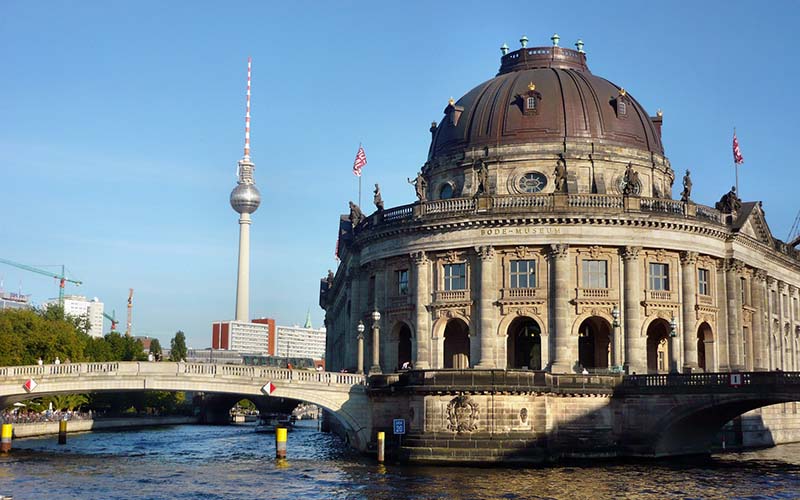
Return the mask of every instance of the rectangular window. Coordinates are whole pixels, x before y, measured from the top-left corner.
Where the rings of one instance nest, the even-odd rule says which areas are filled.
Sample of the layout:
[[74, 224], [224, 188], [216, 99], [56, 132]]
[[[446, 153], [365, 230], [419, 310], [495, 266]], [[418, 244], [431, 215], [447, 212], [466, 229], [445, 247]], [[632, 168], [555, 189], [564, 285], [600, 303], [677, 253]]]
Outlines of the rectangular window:
[[458, 264], [452, 264], [444, 265], [444, 287], [445, 291], [456, 290], [466, 290], [466, 263], [460, 263]]
[[510, 264], [510, 288], [536, 288], [536, 276], [535, 272], [536, 260], [512, 260]]
[[800, 311], [798, 308], [798, 300], [797, 298], [793, 298], [793, 303], [794, 317], [795, 321], [796, 321], [800, 320]]
[[649, 286], [650, 290], [659, 291], [666, 291], [670, 290], [669, 283], [669, 272], [668, 264], [658, 263], [650, 263], [649, 268]]
[[741, 302], [744, 306], [745, 305], [747, 304], [746, 291], [746, 279], [744, 278], [740, 278], [741, 294]]
[[698, 269], [698, 290], [699, 294], [709, 296], [710, 294], [709, 281], [709, 270], [705, 269]]
[[408, 295], [408, 269], [398, 270], [397, 273], [398, 293], [401, 295]]
[[608, 288], [607, 269], [607, 260], [583, 260], [582, 265], [582, 288]]
[[772, 314], [777, 314], [778, 309], [776, 308], [778, 307], [777, 302], [777, 295], [775, 290], [771, 290], [772, 305], [771, 310]]
[[536, 106], [536, 98], [534, 97], [528, 97], [527, 100], [527, 109], [530, 110], [535, 110]]
[[784, 317], [788, 317], [789, 312], [788, 307], [788, 298], [786, 294], [782, 295], [783, 301], [783, 313]]

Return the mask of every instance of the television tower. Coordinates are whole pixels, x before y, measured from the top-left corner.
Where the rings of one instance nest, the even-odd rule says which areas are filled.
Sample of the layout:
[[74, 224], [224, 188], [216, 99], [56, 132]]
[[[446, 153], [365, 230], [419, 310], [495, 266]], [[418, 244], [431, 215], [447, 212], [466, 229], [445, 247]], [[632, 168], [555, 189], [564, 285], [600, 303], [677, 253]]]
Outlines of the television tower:
[[250, 228], [251, 220], [250, 215], [259, 207], [261, 200], [260, 194], [255, 185], [253, 174], [255, 167], [250, 158], [250, 103], [251, 81], [251, 58], [248, 56], [245, 129], [244, 157], [238, 162], [238, 183], [231, 193], [230, 202], [233, 209], [240, 214], [239, 221], [239, 249], [235, 320], [249, 322], [249, 281], [250, 247]]

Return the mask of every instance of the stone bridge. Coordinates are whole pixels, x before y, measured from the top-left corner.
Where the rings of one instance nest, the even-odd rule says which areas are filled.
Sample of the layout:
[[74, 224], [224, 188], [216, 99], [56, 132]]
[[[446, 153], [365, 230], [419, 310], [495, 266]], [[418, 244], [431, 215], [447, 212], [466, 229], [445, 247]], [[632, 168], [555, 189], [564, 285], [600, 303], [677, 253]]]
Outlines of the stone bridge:
[[740, 373], [724, 373], [649, 375], [626, 376], [614, 389], [612, 399], [620, 405], [617, 409], [621, 433], [619, 443], [625, 455], [646, 456], [661, 456], [709, 453], [712, 443], [712, 439], [725, 423], [751, 410], [775, 404], [800, 401], [800, 372], [744, 372]]
[[336, 418], [347, 433], [351, 443], [363, 451], [370, 439], [371, 421], [364, 376], [353, 374], [311, 371], [252, 366], [158, 362], [103, 362], [99, 363], [75, 363], [59, 365], [0, 367], [0, 408], [34, 397], [68, 393], [112, 392], [155, 390], [160, 391], [190, 391], [216, 395], [228, 395], [247, 397], [264, 397], [262, 389], [269, 381], [275, 386], [270, 397], [291, 399], [315, 404], [327, 410]]

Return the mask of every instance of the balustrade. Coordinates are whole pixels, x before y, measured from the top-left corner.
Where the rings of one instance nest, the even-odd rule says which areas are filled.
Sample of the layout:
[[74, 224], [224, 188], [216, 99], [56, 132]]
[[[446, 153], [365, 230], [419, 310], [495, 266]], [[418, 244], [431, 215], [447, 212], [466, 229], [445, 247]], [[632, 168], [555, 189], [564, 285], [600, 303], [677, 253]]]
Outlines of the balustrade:
[[610, 290], [607, 288], [578, 288], [578, 299], [608, 299], [610, 296]]
[[538, 288], [505, 288], [501, 290], [501, 294], [503, 299], [523, 299], [533, 298], [537, 297], [537, 292]]
[[674, 301], [673, 298], [673, 291], [649, 290], [648, 289], [647, 294], [648, 300], [657, 301], [665, 301], [670, 302]]
[[466, 300], [469, 296], [469, 290], [452, 290], [446, 291], [440, 290], [434, 292], [434, 301], [461, 301]]
[[623, 197], [617, 195], [595, 194], [590, 194], [579, 194], [569, 195], [568, 202], [568, 206], [571, 208], [591, 208], [614, 209], [623, 209]]
[[495, 196], [492, 200], [492, 208], [496, 210], [510, 210], [519, 209], [540, 208], [546, 210], [552, 209], [552, 196], [548, 195], [512, 195], [508, 196]]
[[461, 212], [474, 211], [475, 207], [475, 198], [450, 198], [452, 199], [436, 200], [427, 202], [423, 204], [423, 213], [427, 214], [448, 213], [456, 213]]
[[682, 215], [685, 213], [685, 203], [681, 201], [657, 198], [640, 198], [640, 211], [659, 212]]

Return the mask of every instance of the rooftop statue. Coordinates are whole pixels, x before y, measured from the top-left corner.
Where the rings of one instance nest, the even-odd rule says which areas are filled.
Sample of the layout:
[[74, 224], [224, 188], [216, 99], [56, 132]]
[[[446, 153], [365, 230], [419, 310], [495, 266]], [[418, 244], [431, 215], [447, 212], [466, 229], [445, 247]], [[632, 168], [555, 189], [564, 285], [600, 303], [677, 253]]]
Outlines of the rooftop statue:
[[407, 179], [408, 183], [414, 185], [417, 198], [421, 202], [425, 202], [426, 200], [427, 181], [423, 178], [422, 172], [419, 172], [415, 179], [416, 180]]
[[628, 163], [624, 176], [624, 180], [623, 195], [631, 196], [629, 195], [638, 196], [639, 181], [638, 174], [632, 167], [632, 163]]
[[374, 197], [374, 203], [378, 211], [383, 211], [384, 209], [384, 203], [382, 199], [380, 188], [378, 183], [375, 184]]
[[566, 179], [567, 181], [566, 163], [562, 155], [560, 155], [555, 168], [554, 173], [554, 178], [555, 192], [566, 192], [566, 186], [567, 188]]
[[683, 190], [681, 194], [681, 201], [689, 203], [692, 189], [692, 182], [690, 176], [690, 171], [687, 169], [685, 174], [683, 178]]
[[476, 162], [478, 182], [476, 191], [476, 195], [480, 195], [487, 194], [488, 188], [488, 168], [484, 161], [480, 159]]
[[358, 205], [351, 201], [349, 203], [350, 210], [349, 219], [351, 223], [354, 228], [364, 219], [364, 216]]
[[328, 288], [328, 289], [332, 288], [334, 280], [334, 275], [333, 270], [329, 269], [327, 274], [326, 281]]
[[735, 214], [741, 207], [741, 199], [737, 196], [736, 187], [733, 185], [730, 191], [721, 197], [720, 201], [715, 204], [715, 208], [721, 212]]

